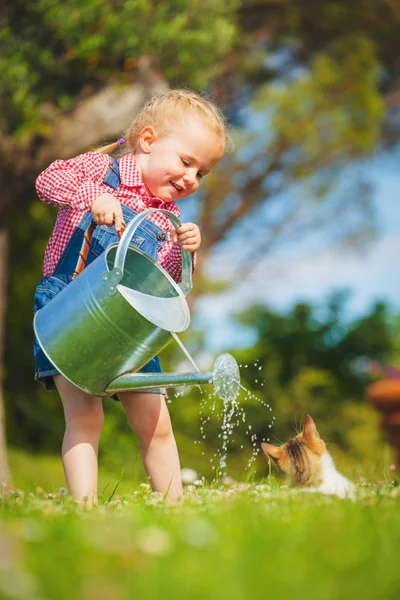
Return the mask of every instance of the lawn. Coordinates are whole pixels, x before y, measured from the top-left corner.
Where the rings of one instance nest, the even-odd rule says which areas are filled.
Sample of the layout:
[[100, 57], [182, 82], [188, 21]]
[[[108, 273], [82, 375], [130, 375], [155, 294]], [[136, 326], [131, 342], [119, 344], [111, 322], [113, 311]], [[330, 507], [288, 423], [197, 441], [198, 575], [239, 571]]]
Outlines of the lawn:
[[358, 598], [375, 600], [400, 598], [400, 570], [398, 564], [398, 551], [400, 544], [400, 492], [396, 481], [359, 484], [356, 501], [289, 490], [271, 478], [257, 484], [218, 484], [205, 488], [201, 482], [186, 487], [184, 504], [168, 507], [161, 496], [151, 493], [147, 484], [138, 485], [135, 491], [125, 495], [111, 485], [99, 500], [99, 506], [89, 511], [77, 508], [67, 494], [47, 492], [41, 489], [4, 494], [0, 506], [0, 598], [28, 600], [117, 600], [170, 598], [180, 600], [244, 600], [250, 598], [326, 600], [342, 600]]

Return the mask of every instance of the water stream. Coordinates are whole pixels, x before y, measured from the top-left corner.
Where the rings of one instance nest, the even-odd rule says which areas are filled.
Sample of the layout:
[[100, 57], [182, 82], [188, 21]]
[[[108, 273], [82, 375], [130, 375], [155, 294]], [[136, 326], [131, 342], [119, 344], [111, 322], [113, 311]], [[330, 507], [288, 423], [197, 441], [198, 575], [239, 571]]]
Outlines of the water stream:
[[[217, 481], [228, 477], [227, 465], [229, 449], [235, 442], [235, 433], [250, 441], [251, 447], [251, 454], [247, 462], [246, 469], [250, 471], [260, 452], [262, 441], [269, 441], [268, 430], [272, 428], [275, 418], [273, 417], [267, 426], [267, 430], [261, 439], [257, 439], [257, 435], [253, 430], [252, 424], [248, 422], [245, 407], [249, 405], [260, 404], [265, 409], [272, 413], [272, 407], [262, 399], [261, 394], [252, 392], [240, 383], [240, 375], [237, 369], [237, 365], [230, 355], [222, 354], [215, 361], [213, 372], [214, 391], [210, 393], [208, 388], [197, 386], [201, 393], [199, 410], [200, 422], [200, 440], [195, 440], [195, 444], [205, 443], [207, 436], [207, 426], [212, 426], [211, 421], [220, 421], [221, 432], [217, 435], [221, 444], [209, 459]], [[196, 363], [176, 333], [171, 334], [196, 372], [201, 372]], [[257, 379], [253, 382], [264, 388], [264, 382]], [[255, 366], [261, 371], [261, 367], [256, 360]], [[247, 369], [249, 365], [240, 365], [242, 369]], [[176, 391], [175, 396], [180, 396], [183, 392]], [[239, 449], [245, 451], [244, 443]]]
[[[250, 423], [246, 412], [256, 405], [260, 405], [260, 409], [272, 413], [272, 407], [262, 398], [262, 391], [254, 392], [247, 389], [244, 385], [240, 384], [238, 396], [227, 394], [221, 398], [215, 391], [210, 393], [208, 387], [199, 387], [200, 393], [199, 405], [200, 429], [200, 437], [193, 443], [202, 445], [207, 443], [207, 438], [215, 434], [215, 424], [219, 422], [220, 430], [216, 437], [221, 441], [209, 459], [212, 470], [215, 474], [215, 480], [220, 481], [229, 478], [228, 460], [230, 448], [234, 455], [239, 451], [248, 452], [249, 446], [252, 449], [245, 468], [250, 475], [254, 467], [253, 465], [261, 451], [261, 442], [269, 441], [269, 432], [274, 423], [275, 417], [271, 415], [271, 419], [266, 421], [265, 430], [261, 436], [254, 431], [258, 428], [258, 423]], [[264, 388], [264, 382], [260, 379], [255, 379], [255, 383]], [[204, 445], [204, 451], [201, 452], [202, 456], [206, 455], [208, 449]], [[240, 365], [241, 369], [246, 369], [249, 365]], [[224, 360], [219, 364], [224, 370]], [[176, 392], [175, 396], [179, 396], [184, 392]], [[219, 365], [214, 374], [218, 375]], [[241, 445], [238, 438], [241, 438]]]
[[197, 372], [199, 373], [201, 372], [200, 370], [184, 345], [176, 333], [172, 332], [171, 333], [172, 336], [178, 344], [181, 349], [184, 353], [187, 358]]
[[[250, 391], [240, 384], [240, 377], [236, 363], [230, 355], [224, 354], [218, 357], [214, 365], [213, 375], [214, 391], [210, 393], [198, 384], [201, 396], [199, 409], [200, 417], [200, 432], [201, 440], [194, 441], [199, 444], [206, 440], [206, 426], [212, 421], [222, 419], [221, 432], [218, 437], [221, 441], [221, 445], [210, 459], [217, 480], [227, 476], [227, 461], [229, 446], [235, 443], [234, 435], [236, 431], [243, 436], [239, 429], [245, 427], [245, 438], [250, 440], [252, 451], [246, 468], [250, 469], [260, 451], [260, 442], [270, 440], [264, 436], [260, 441], [254, 432], [252, 424], [247, 422], [245, 405], [259, 403], [267, 410], [272, 411], [271, 407], [263, 401], [259, 394]], [[201, 372], [194, 360], [175, 332], [184, 331], [187, 327], [190, 316], [186, 305], [182, 306], [180, 297], [157, 298], [119, 284], [118, 289], [128, 302], [147, 319], [158, 327], [169, 330], [186, 357], [197, 373]], [[268, 429], [272, 427], [275, 416], [268, 425]], [[175, 391], [176, 396], [182, 395], [183, 391]], [[255, 366], [261, 371], [262, 367], [258, 365], [256, 360]], [[239, 366], [244, 369], [248, 368], [248, 364]], [[245, 450], [243, 443], [239, 450]], [[254, 381], [258, 385], [258, 378]], [[222, 408], [222, 415], [218, 409]], [[265, 383], [261, 382], [261, 388]]]

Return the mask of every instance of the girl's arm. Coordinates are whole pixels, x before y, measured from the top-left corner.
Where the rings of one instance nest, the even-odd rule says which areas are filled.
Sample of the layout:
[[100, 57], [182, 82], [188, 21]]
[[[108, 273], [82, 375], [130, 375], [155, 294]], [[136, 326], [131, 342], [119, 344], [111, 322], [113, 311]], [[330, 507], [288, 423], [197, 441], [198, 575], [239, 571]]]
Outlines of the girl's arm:
[[98, 153], [90, 152], [68, 160], [57, 160], [41, 173], [36, 180], [36, 189], [39, 197], [43, 202], [60, 207], [68, 206], [74, 209], [85, 211], [90, 210], [93, 201], [101, 195], [110, 191], [108, 186], [102, 184], [110, 165], [109, 156]]

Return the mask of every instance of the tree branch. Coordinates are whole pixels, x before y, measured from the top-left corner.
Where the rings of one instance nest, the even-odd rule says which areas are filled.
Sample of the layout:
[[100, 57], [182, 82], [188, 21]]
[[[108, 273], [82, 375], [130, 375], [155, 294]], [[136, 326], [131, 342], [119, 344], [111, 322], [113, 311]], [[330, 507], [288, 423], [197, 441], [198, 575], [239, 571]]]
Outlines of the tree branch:
[[[11, 137], [0, 137], [0, 151], [5, 167], [1, 172], [2, 192], [0, 198], [0, 213], [8, 220], [14, 210], [20, 210], [29, 203], [33, 197], [26, 191], [33, 187], [34, 180], [40, 171], [57, 158], [68, 158], [89, 150], [92, 147], [117, 138], [125, 129], [129, 122], [148, 99], [168, 88], [167, 83], [161, 72], [152, 67], [150, 59], [142, 56], [138, 62], [138, 81], [129, 85], [111, 83], [98, 92], [87, 98], [80, 100], [73, 111], [61, 116], [57, 121], [51, 124], [51, 133], [35, 150], [33, 142], [22, 151]], [[18, 197], [18, 204], [12, 201]], [[16, 161], [9, 158], [17, 157]], [[19, 183], [16, 190], [15, 182]]]

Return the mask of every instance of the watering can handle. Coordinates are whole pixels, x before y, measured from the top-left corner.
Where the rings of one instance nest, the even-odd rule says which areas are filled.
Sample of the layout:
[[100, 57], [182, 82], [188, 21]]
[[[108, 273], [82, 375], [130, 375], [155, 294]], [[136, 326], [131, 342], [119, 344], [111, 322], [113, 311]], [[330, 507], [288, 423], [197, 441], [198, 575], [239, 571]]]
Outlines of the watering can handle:
[[[137, 214], [128, 224], [120, 240], [115, 257], [114, 268], [121, 271], [119, 278], [122, 278], [126, 255], [132, 238], [135, 231], [142, 221], [155, 212], [160, 212], [166, 215], [171, 221], [175, 228], [179, 228], [181, 225], [181, 221], [170, 211], [163, 209], [148, 209]], [[182, 279], [180, 285], [182, 292], [186, 295], [192, 290], [192, 261], [190, 253], [186, 251], [182, 248]]]

